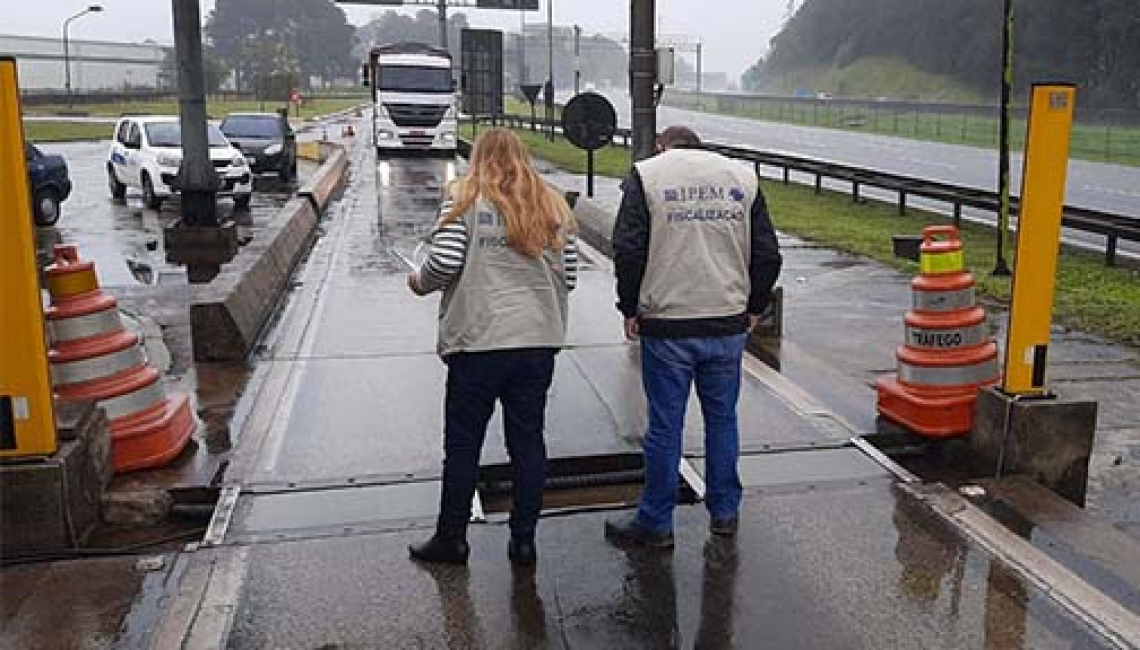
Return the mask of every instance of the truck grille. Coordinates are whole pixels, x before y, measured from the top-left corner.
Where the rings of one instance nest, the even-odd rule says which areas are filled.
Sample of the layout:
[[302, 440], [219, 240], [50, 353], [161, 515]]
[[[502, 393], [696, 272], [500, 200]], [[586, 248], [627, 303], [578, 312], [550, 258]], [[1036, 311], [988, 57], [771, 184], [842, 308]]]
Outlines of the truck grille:
[[434, 137], [429, 135], [401, 135], [400, 138], [404, 146], [408, 148], [430, 148], [434, 141]]
[[403, 104], [384, 104], [393, 122], [400, 127], [410, 127], [433, 128], [439, 125], [447, 111], [447, 106]]

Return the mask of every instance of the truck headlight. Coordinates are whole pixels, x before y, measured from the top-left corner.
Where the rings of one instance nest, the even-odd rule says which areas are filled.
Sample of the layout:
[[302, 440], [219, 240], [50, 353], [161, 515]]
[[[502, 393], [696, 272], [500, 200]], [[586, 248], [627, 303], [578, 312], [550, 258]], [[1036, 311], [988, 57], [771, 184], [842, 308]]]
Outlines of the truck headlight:
[[264, 153], [267, 155], [276, 155], [280, 153], [284, 149], [280, 143], [272, 144], [265, 148]]
[[160, 154], [156, 156], [156, 163], [162, 167], [167, 167], [176, 168], [180, 166], [182, 161], [181, 157], [173, 154]]

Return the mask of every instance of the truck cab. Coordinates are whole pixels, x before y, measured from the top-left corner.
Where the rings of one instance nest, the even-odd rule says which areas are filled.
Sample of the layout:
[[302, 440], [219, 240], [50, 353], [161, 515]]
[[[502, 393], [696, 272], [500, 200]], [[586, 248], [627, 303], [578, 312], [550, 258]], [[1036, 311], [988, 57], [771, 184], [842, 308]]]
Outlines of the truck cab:
[[422, 151], [454, 154], [457, 144], [457, 109], [451, 56], [446, 51], [417, 43], [401, 43], [374, 48], [371, 52], [366, 82], [371, 86], [374, 106], [373, 137], [379, 154], [401, 151]]

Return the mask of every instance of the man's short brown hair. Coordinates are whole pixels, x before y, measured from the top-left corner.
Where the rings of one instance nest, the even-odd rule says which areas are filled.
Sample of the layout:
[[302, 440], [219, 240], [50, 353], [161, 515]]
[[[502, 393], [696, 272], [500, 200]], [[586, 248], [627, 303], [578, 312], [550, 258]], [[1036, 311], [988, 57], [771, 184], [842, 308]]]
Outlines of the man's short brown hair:
[[699, 146], [701, 143], [699, 136], [690, 128], [683, 126], [673, 126], [666, 129], [659, 135], [657, 144], [660, 150], [665, 150], [677, 147], [684, 147]]

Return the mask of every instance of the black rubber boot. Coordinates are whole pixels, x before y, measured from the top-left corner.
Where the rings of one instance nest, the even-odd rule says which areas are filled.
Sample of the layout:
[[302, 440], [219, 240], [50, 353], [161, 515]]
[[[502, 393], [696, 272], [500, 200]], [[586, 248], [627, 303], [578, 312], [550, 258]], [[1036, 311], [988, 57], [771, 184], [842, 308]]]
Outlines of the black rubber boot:
[[409, 546], [410, 557], [415, 560], [429, 563], [466, 564], [469, 556], [470, 547], [463, 537], [447, 536], [438, 532], [427, 541]]

